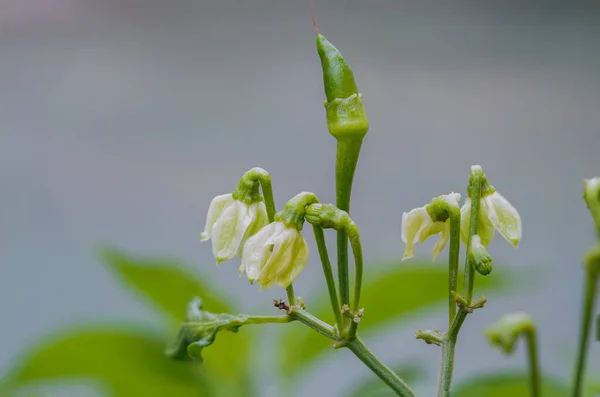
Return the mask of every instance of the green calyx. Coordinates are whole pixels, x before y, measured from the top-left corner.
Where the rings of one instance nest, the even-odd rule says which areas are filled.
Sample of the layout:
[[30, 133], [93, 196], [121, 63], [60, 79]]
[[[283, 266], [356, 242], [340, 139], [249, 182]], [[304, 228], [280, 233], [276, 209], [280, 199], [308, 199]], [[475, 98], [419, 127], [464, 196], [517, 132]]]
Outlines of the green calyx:
[[[452, 195], [443, 195], [433, 198], [430, 203], [426, 206], [426, 210], [431, 218], [433, 222], [445, 222], [454, 215], [455, 216], [460, 217], [460, 208], [457, 200], [455, 204], [448, 198], [455, 194], [453, 192]], [[459, 198], [460, 198], [460, 195], [455, 195]]]
[[368, 130], [369, 124], [363, 104], [361, 94], [359, 94], [352, 70], [337, 48], [330, 43], [324, 36], [318, 34], [316, 40], [317, 48], [322, 64], [324, 87], [327, 100], [324, 105], [326, 109], [326, 115], [329, 132], [337, 139], [346, 138], [363, 138]]
[[286, 225], [296, 227], [298, 231], [301, 231], [305, 220], [306, 208], [311, 205], [319, 202], [317, 197], [314, 193], [306, 192], [301, 192], [289, 200], [282, 211], [278, 212], [275, 216], [275, 221], [281, 221]]
[[481, 183], [480, 194], [480, 200], [496, 191], [495, 187], [491, 185], [488, 181], [486, 176], [481, 166], [479, 165], [473, 165], [471, 168], [471, 172], [469, 180], [469, 184], [467, 187], [467, 192], [469, 199], [471, 196], [471, 192], [474, 187], [474, 183], [479, 179]]
[[243, 202], [249, 205], [254, 203], [263, 201], [263, 197], [260, 193], [260, 185], [266, 183], [270, 186], [270, 177], [267, 171], [258, 167], [254, 167], [244, 173], [236, 189], [232, 193], [232, 197], [236, 200]]

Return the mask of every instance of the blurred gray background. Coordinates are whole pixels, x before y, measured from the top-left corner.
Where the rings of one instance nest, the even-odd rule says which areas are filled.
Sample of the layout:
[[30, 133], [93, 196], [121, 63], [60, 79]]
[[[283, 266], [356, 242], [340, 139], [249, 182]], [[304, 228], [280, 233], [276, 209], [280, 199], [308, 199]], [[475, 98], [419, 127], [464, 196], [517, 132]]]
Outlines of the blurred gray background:
[[[94, 258], [96, 246], [113, 243], [134, 253], [180, 256], [236, 296], [237, 302], [248, 312], [262, 311], [279, 291], [259, 292], [237, 276], [236, 265], [227, 263], [217, 269], [208, 244], [198, 242], [211, 197], [232, 190], [245, 169], [260, 165], [271, 172], [278, 206], [301, 190], [315, 191], [324, 202], [334, 201], [333, 171], [335, 142], [325, 129], [321, 73], [307, 1], [79, 0], [0, 0], [0, 332], [0, 373], [6, 371], [22, 349], [50, 330], [85, 321], [141, 321], [154, 328], [163, 326], [153, 312], [128, 294]], [[539, 282], [523, 293], [491, 299], [488, 307], [468, 319], [457, 352], [456, 377], [495, 368], [522, 368], [525, 362], [522, 349], [511, 359], [488, 347], [480, 331], [508, 310], [527, 310], [540, 322], [543, 368], [552, 375], [570, 375], [574, 353], [582, 280], [580, 257], [594, 241], [591, 221], [581, 197], [583, 178], [600, 174], [600, 11], [592, 2], [546, 2], [544, 7], [523, 2], [431, 1], [316, 1], [318, 27], [350, 60], [372, 125], [364, 144], [353, 195], [353, 217], [361, 228], [367, 261], [399, 260], [404, 248], [400, 243], [400, 215], [437, 195], [455, 190], [464, 194], [470, 164], [482, 164], [493, 185], [517, 207], [523, 218], [524, 238], [516, 251], [498, 236], [490, 249], [498, 266], [530, 267], [539, 273]], [[437, 369], [438, 351], [413, 340], [413, 330], [443, 325], [443, 306], [366, 341], [387, 362], [421, 355]], [[296, 395], [309, 396], [333, 375], [364, 376], [365, 368], [348, 353], [332, 355], [307, 375]], [[316, 255], [312, 255], [308, 268], [295, 283], [297, 294], [310, 301], [311, 292], [325, 287]], [[591, 371], [600, 375], [600, 343], [593, 344]], [[328, 386], [332, 393], [342, 396], [349, 386], [340, 382]], [[264, 396], [279, 395], [267, 379], [262, 386]], [[430, 255], [432, 244], [416, 247], [420, 256]], [[256, 370], [268, 374], [270, 362]]]

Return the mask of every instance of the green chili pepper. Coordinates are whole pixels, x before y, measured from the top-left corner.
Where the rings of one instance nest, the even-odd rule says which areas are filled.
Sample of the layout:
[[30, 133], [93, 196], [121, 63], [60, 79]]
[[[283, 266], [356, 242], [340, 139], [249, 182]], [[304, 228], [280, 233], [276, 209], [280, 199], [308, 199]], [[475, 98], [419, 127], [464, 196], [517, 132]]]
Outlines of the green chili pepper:
[[[336, 168], [336, 205], [339, 209], [350, 213], [350, 200], [354, 174], [358, 160], [363, 139], [367, 132], [369, 125], [362, 101], [362, 96], [359, 94], [352, 70], [337, 48], [330, 43], [317, 29], [311, 4], [311, 16], [317, 33], [316, 44], [322, 67], [324, 87], [327, 99], [325, 103], [327, 126], [331, 135], [337, 139]], [[348, 238], [345, 230], [338, 230], [337, 241], [338, 276], [340, 288], [340, 300], [342, 304], [350, 304], [348, 266]]]
[[321, 60], [325, 92], [327, 99], [325, 103], [327, 123], [329, 132], [337, 139], [348, 137], [357, 138], [363, 138], [367, 132], [369, 125], [362, 101], [362, 95], [358, 91], [352, 70], [337, 48], [318, 32], [316, 40], [317, 49]]

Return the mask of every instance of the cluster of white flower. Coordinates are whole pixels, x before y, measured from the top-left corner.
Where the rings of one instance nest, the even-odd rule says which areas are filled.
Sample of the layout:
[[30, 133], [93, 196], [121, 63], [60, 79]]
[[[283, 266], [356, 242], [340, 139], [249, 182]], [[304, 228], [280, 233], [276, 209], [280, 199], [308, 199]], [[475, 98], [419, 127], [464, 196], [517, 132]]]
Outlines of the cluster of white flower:
[[233, 198], [232, 193], [214, 197], [209, 207], [205, 229], [201, 236], [202, 242], [211, 239], [213, 252], [218, 264], [241, 255], [240, 274], [246, 273], [247, 278], [251, 283], [258, 282], [262, 289], [277, 285], [285, 288], [289, 286], [306, 265], [308, 258], [308, 245], [301, 233], [295, 225], [289, 225], [280, 220], [269, 223], [264, 202], [253, 202], [249, 204]]

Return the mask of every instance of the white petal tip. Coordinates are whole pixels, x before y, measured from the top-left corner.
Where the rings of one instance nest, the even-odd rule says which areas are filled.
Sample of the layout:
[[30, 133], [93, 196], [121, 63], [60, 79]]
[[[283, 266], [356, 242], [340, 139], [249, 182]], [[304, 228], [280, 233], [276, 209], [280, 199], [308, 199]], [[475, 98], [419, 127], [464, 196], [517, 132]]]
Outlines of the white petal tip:
[[210, 239], [210, 235], [209, 234], [205, 232], [200, 234], [200, 241], [202, 242], [206, 241]]

